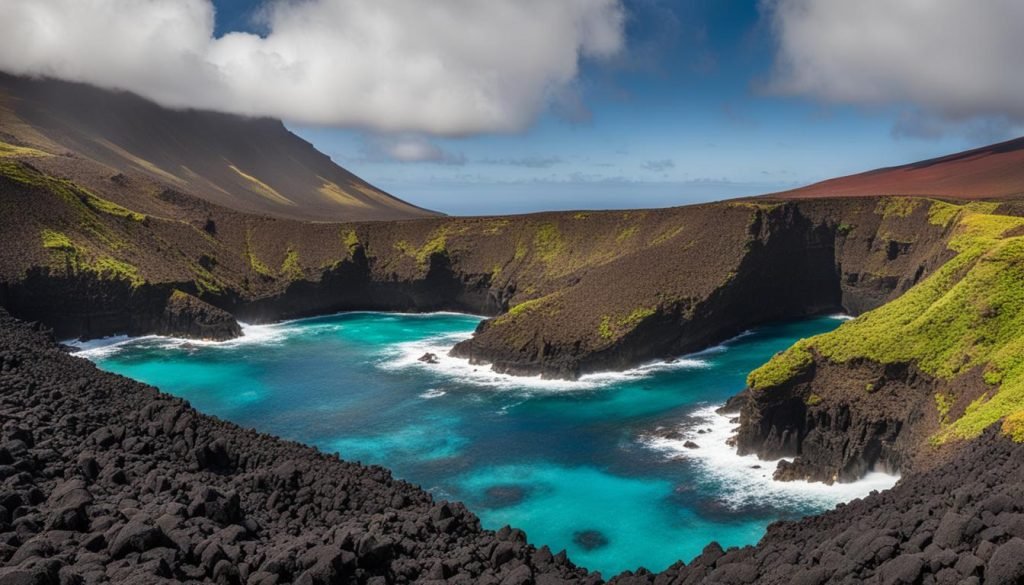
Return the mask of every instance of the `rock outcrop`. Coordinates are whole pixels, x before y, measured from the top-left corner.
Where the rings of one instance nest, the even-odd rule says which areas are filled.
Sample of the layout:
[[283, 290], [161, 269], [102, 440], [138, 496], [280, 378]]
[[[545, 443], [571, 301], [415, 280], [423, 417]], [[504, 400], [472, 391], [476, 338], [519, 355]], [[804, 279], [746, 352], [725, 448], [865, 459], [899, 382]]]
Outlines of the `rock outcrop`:
[[238, 337], [242, 335], [241, 327], [231, 314], [207, 303], [189, 294], [174, 290], [168, 299], [160, 323], [156, 328], [155, 333], [162, 335], [221, 341]]

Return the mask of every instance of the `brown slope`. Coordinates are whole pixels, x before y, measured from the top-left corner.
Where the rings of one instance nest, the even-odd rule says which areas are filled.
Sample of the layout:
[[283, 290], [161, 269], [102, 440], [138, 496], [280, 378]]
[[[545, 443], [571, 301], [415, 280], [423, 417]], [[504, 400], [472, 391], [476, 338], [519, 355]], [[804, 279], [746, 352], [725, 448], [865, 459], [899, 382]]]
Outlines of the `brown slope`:
[[75, 166], [83, 167], [82, 161], [98, 164], [112, 173], [145, 178], [177, 191], [190, 193], [208, 201], [236, 210], [284, 218], [320, 221], [385, 220], [406, 219], [436, 215], [387, 194], [340, 167], [305, 141], [288, 131], [280, 121], [189, 110], [179, 111], [164, 108], [129, 93], [108, 91], [81, 84], [0, 75], [0, 141], [31, 147], [55, 154], [72, 154], [66, 174], [77, 179]]
[[899, 195], [945, 197], [963, 199], [992, 199], [1018, 197], [1024, 194], [1024, 137], [976, 149], [906, 165], [885, 168], [828, 180], [771, 196], [793, 198], [882, 195]]

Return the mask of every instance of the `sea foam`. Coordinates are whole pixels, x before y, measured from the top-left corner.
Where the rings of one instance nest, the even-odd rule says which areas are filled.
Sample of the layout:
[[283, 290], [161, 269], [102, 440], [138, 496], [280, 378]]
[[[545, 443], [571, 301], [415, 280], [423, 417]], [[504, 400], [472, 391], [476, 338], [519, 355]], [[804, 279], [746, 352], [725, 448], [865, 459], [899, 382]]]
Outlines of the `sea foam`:
[[[606, 372], [583, 375], [577, 380], [544, 379], [540, 376], [517, 376], [496, 372], [487, 364], [472, 364], [466, 359], [450, 356], [449, 352], [455, 344], [471, 337], [473, 333], [452, 333], [421, 340], [399, 343], [385, 350], [383, 359], [376, 365], [383, 369], [415, 369], [482, 388], [528, 392], [565, 392], [594, 390], [633, 380], [642, 379], [661, 371], [681, 369], [691, 369], [708, 367], [708, 362], [693, 356], [678, 359], [671, 362], [654, 362], [621, 372]], [[435, 354], [438, 363], [423, 363], [420, 359], [426, 353]]]
[[[723, 415], [716, 412], [718, 405], [700, 407], [675, 429], [679, 438], [664, 436], [669, 429], [662, 428], [655, 432], [641, 436], [640, 441], [649, 447], [665, 454], [667, 458], [689, 460], [702, 468], [711, 480], [718, 484], [721, 500], [727, 505], [736, 509], [769, 503], [778, 506], [810, 505], [829, 506], [868, 495], [871, 491], [889, 489], [900, 477], [879, 472], [871, 472], [856, 482], [827, 485], [819, 482], [797, 481], [775, 481], [772, 476], [778, 461], [761, 460], [755, 455], [740, 456], [726, 441], [737, 432], [738, 425], [731, 421], [736, 415]], [[689, 448], [683, 445], [690, 440], [699, 448]]]

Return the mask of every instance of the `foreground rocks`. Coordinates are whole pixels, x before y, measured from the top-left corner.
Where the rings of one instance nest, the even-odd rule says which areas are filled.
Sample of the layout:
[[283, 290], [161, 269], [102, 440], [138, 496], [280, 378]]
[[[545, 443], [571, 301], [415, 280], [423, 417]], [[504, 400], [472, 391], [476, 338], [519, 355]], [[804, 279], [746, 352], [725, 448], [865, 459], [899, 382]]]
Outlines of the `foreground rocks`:
[[415, 486], [393, 479], [387, 470], [345, 462], [310, 448], [256, 433], [195, 412], [187, 403], [125, 378], [98, 371], [90, 362], [62, 353], [45, 334], [0, 313], [0, 564], [0, 583], [50, 584], [207, 582], [260, 584], [393, 583], [585, 583], [600, 580], [548, 550], [527, 545], [523, 532], [506, 528], [496, 533], [482, 530], [476, 518], [460, 504], [439, 502]]
[[[563, 555], [530, 546], [520, 530], [486, 531], [462, 504], [437, 502], [419, 488], [393, 478], [385, 469], [355, 464], [197, 413], [186, 403], [131, 380], [97, 370], [91, 363], [63, 353], [46, 333], [0, 313], [0, 584], [178, 583], [313, 584], [484, 583], [512, 585], [601, 582], [600, 576], [576, 567]], [[1017, 583], [1024, 579], [1024, 450], [993, 430], [932, 471], [910, 474], [895, 488], [798, 522], [775, 523], [758, 546], [723, 550], [713, 543], [687, 565], [680, 562], [659, 575], [642, 570], [612, 579], [622, 584], [858, 583]], [[597, 549], [604, 535], [589, 530], [576, 536]]]

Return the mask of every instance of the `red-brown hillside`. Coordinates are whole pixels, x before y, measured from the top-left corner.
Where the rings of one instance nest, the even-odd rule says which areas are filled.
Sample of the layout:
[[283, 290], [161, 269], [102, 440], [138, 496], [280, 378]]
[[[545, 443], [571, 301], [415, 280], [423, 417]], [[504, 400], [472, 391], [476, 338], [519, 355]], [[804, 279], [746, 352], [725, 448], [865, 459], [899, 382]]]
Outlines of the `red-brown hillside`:
[[828, 180], [786, 192], [773, 194], [774, 197], [799, 198], [842, 196], [890, 195], [932, 196], [969, 199], [1008, 198], [1024, 195], [1024, 137], [1010, 141], [916, 163], [879, 169], [858, 174]]

